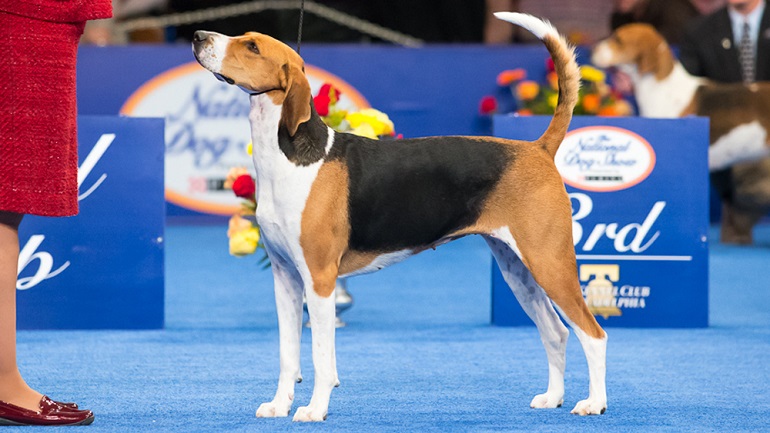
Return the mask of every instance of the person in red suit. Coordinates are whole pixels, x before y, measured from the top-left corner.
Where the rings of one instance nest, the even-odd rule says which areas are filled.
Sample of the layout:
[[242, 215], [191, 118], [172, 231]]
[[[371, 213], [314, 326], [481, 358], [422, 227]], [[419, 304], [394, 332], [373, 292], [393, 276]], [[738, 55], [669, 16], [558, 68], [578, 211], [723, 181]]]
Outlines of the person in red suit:
[[56, 402], [29, 387], [19, 372], [16, 356], [16, 283], [19, 254], [18, 228], [25, 214], [52, 216], [70, 216], [78, 213], [76, 106], [76, 62], [78, 43], [86, 20], [111, 17], [111, 0], [0, 0], [0, 38], [3, 42], [3, 57], [0, 61], [0, 425], [59, 425], [90, 424], [94, 418], [92, 411], [79, 409], [76, 404]]

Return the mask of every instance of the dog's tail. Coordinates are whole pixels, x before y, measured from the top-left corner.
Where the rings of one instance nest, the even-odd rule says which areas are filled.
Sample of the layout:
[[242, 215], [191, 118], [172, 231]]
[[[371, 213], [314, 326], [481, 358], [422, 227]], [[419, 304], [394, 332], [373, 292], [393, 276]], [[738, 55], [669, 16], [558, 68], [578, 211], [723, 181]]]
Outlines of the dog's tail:
[[546, 131], [535, 143], [541, 145], [553, 158], [565, 136], [571, 120], [573, 110], [578, 100], [578, 93], [580, 85], [580, 75], [579, 68], [575, 59], [574, 48], [558, 32], [549, 22], [527, 14], [507, 12], [497, 12], [493, 14], [499, 19], [524, 27], [543, 41], [553, 59], [556, 72], [558, 76], [559, 88], [558, 102], [552, 119]]

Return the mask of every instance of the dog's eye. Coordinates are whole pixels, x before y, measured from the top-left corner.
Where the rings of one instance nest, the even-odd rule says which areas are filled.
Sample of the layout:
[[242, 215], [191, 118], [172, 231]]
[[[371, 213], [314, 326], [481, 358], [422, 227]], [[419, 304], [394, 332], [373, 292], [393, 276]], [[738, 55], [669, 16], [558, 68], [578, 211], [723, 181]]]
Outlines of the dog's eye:
[[256, 43], [252, 41], [246, 44], [246, 46], [248, 49], [256, 54], [260, 54], [259, 49]]

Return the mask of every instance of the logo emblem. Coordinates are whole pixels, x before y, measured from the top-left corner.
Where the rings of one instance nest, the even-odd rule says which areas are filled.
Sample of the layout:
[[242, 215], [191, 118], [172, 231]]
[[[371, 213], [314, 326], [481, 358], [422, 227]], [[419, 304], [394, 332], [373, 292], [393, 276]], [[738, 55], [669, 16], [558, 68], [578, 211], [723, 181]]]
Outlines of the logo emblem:
[[601, 192], [617, 191], [629, 188], [645, 180], [653, 170], [656, 160], [653, 148], [643, 137], [625, 129], [607, 126], [594, 126], [576, 129], [567, 134], [555, 157], [555, 163], [565, 183], [573, 187], [588, 191]]
[[[190, 62], [162, 73], [143, 84], [128, 98], [119, 114], [138, 117], [162, 117], [166, 119], [165, 132], [165, 195], [168, 202], [197, 212], [226, 215], [231, 215], [240, 211], [240, 200], [232, 192], [223, 188], [223, 182], [230, 168], [239, 166], [252, 167], [251, 157], [246, 153], [246, 146], [252, 140], [248, 118], [250, 107], [248, 96], [241, 89], [220, 82], [196, 62]], [[324, 83], [329, 83], [341, 90], [340, 108], [356, 110], [369, 107], [368, 102], [357, 90], [341, 79], [319, 68], [305, 65], [305, 71], [314, 95]]]
[[611, 316], [618, 316], [623, 315], [617, 305], [617, 301], [615, 297], [613, 282], [617, 282], [620, 276], [619, 271], [619, 265], [615, 264], [609, 265], [592, 265], [580, 265], [580, 281], [589, 281], [585, 288], [585, 299], [589, 309], [594, 315], [598, 315], [607, 319]]

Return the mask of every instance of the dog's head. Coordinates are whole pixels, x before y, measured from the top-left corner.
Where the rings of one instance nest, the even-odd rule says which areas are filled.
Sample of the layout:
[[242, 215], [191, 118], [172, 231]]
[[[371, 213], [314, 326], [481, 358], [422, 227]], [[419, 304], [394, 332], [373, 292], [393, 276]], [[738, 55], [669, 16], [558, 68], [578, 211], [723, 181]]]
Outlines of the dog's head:
[[307, 79], [304, 74], [304, 62], [296, 52], [286, 45], [267, 35], [251, 32], [239, 37], [229, 37], [215, 32], [196, 31], [193, 40], [193, 52], [198, 62], [205, 68], [212, 72], [218, 79], [239, 87], [251, 95], [266, 94], [274, 104], [282, 106], [281, 122], [293, 137], [300, 124], [311, 118], [311, 90]]
[[615, 30], [610, 37], [598, 43], [593, 50], [591, 61], [594, 65], [603, 68], [628, 65], [635, 67], [639, 75], [654, 73], [657, 79], [663, 79], [670, 73], [674, 63], [673, 56], [669, 47], [665, 40], [650, 24], [634, 23], [622, 26]]

